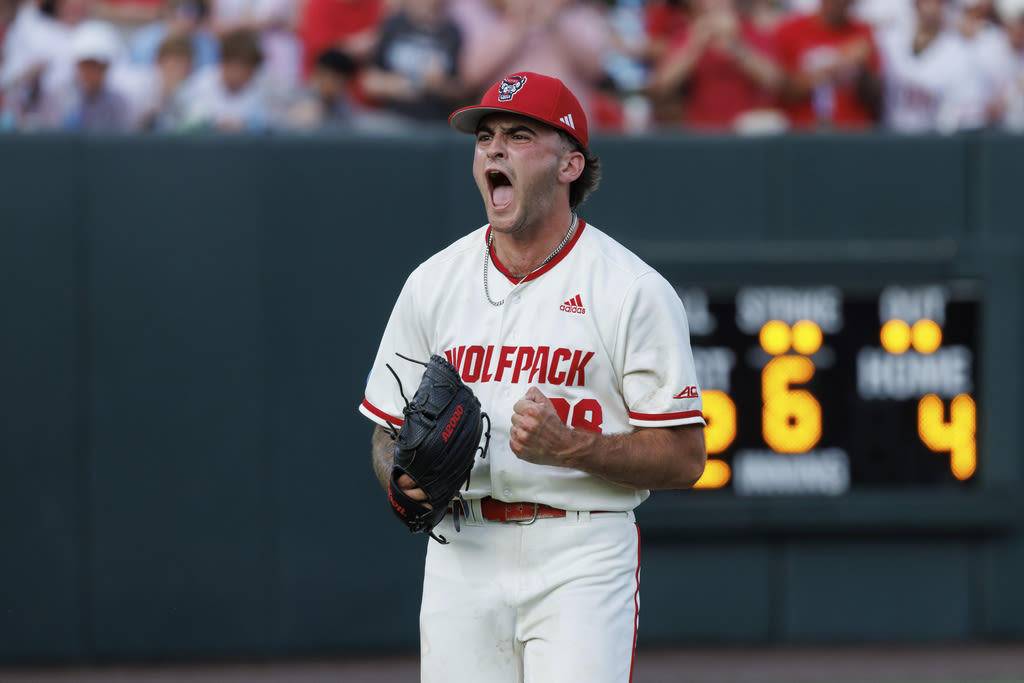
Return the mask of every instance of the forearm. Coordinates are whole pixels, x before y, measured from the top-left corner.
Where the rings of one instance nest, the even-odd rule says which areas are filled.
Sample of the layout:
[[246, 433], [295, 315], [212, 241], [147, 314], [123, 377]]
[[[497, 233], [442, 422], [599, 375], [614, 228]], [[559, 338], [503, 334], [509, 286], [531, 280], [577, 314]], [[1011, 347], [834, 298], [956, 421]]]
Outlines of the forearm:
[[730, 51], [736, 63], [745, 73], [762, 87], [770, 90], [774, 90], [781, 86], [783, 78], [782, 72], [771, 59], [765, 57], [739, 41], [731, 46]]
[[689, 489], [699, 479], [704, 469], [706, 458], [702, 427], [692, 425], [674, 428], [655, 428], [641, 429], [629, 434], [606, 435], [574, 430], [564, 461], [566, 465], [622, 486], [637, 489]]
[[417, 95], [416, 87], [403, 75], [396, 72], [387, 71], [374, 67], [367, 69], [362, 82], [365, 92], [371, 97], [378, 100], [388, 100], [408, 102], [414, 100]]
[[372, 437], [372, 464], [377, 478], [383, 488], [388, 489], [394, 460], [394, 441], [390, 433], [383, 427], [377, 425]]
[[655, 92], [661, 94], [666, 94], [674, 90], [684, 83], [690, 76], [698, 60], [703, 52], [704, 45], [698, 39], [691, 39], [684, 47], [668, 58], [655, 72], [651, 80], [652, 87]]

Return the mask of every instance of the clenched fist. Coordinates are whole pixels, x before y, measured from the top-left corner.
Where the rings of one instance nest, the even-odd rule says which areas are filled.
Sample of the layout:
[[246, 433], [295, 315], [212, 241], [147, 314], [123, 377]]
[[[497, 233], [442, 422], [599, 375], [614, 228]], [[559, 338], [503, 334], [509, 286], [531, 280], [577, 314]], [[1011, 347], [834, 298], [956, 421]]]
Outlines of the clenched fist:
[[510, 443], [511, 449], [520, 459], [537, 464], [567, 467], [573, 466], [569, 460], [574, 444], [574, 431], [563, 423], [551, 401], [537, 387], [530, 387], [525, 396], [515, 403], [511, 420]]

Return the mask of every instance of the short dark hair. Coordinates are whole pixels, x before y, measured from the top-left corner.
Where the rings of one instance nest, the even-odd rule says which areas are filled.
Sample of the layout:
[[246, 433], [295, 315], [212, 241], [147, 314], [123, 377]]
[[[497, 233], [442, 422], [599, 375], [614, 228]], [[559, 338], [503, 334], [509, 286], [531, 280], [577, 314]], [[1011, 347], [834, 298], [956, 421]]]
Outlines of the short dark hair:
[[582, 154], [585, 160], [584, 168], [580, 176], [570, 184], [569, 206], [574, 210], [579, 207], [594, 190], [598, 187], [601, 176], [601, 169], [600, 158], [564, 131], [558, 130], [559, 134], [571, 149]]
[[194, 58], [194, 50], [190, 39], [185, 36], [168, 36], [160, 43], [157, 54], [158, 60], [168, 56], [180, 56]]
[[229, 32], [222, 37], [220, 45], [221, 49], [221, 62], [230, 61], [243, 62], [257, 68], [263, 61], [264, 56], [261, 48], [258, 34], [252, 31], [243, 29]]
[[319, 54], [316, 62], [317, 66], [329, 72], [339, 76], [352, 76], [357, 70], [358, 66], [356, 62], [350, 55], [336, 48], [332, 48], [326, 50]]

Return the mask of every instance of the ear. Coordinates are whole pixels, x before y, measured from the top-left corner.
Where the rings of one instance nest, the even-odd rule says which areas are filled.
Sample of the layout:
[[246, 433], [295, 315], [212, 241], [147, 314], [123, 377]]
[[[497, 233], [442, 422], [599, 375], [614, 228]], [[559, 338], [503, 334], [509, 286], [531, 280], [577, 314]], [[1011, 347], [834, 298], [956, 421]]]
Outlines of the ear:
[[579, 178], [583, 171], [585, 166], [585, 157], [581, 152], [574, 150], [570, 150], [563, 153], [559, 169], [559, 181], [566, 184], [570, 184]]

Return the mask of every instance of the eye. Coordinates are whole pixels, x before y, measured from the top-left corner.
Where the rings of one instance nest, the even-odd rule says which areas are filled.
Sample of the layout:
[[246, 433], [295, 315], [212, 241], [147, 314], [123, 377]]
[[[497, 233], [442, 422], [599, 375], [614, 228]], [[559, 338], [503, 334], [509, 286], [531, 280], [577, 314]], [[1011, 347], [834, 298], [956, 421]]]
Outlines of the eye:
[[489, 134], [485, 133], [481, 133], [477, 135], [477, 142], [484, 142], [488, 141], [493, 137]]

